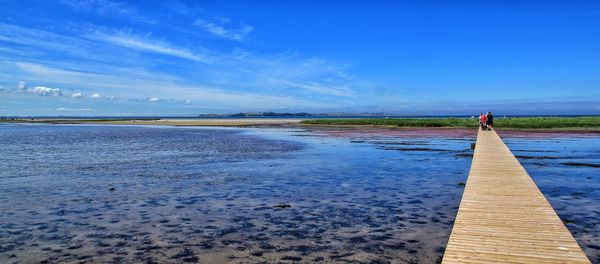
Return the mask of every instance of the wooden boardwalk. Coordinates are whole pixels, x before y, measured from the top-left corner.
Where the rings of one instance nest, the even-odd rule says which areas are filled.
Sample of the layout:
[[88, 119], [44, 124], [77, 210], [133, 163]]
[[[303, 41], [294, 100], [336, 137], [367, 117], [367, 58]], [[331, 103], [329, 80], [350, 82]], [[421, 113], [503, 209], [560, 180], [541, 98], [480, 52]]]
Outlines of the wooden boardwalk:
[[455, 223], [442, 262], [446, 264], [455, 263], [590, 263], [578, 244], [525, 170], [495, 131], [485, 131], [479, 130], [470, 172]]

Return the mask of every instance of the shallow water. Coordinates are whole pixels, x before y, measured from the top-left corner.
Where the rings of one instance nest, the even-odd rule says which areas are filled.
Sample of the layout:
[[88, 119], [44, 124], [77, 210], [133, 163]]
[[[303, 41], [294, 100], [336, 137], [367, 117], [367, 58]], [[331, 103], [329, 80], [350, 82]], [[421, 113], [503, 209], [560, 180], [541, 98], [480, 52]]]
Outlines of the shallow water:
[[[2, 151], [0, 158], [0, 211], [0, 262], [78, 262], [82, 261], [119, 262], [224, 262], [239, 263], [312, 261], [370, 263], [403, 262], [408, 263], [433, 263], [441, 258], [459, 202], [462, 189], [457, 183], [465, 181], [470, 158], [451, 155], [469, 149], [470, 138], [443, 139], [438, 137], [406, 138], [374, 137], [365, 142], [354, 142], [349, 138], [326, 137], [295, 129], [221, 129], [153, 127], [37, 125], [2, 125], [0, 132]], [[423, 149], [411, 151], [393, 150], [395, 145]], [[292, 206], [288, 208], [275, 207], [283, 204]], [[437, 150], [427, 151], [425, 145]]]
[[[0, 231], [0, 263], [25, 262], [145, 262], [172, 263], [191, 262], [214, 263], [332, 262], [338, 263], [435, 263], [441, 259], [459, 203], [462, 190], [458, 183], [466, 182], [474, 133], [462, 131], [424, 133], [420, 132], [376, 131], [344, 133], [339, 131], [289, 128], [231, 129], [165, 127], [36, 125], [0, 125]], [[522, 161], [563, 218], [571, 219], [567, 225], [592, 259], [599, 255], [593, 247], [598, 244], [598, 168], [563, 166], [558, 159], [544, 160], [546, 166], [526, 156]], [[521, 155], [548, 155], [539, 151], [551, 150], [563, 155], [574, 149], [585, 155], [598, 150], [598, 142], [590, 139], [536, 139], [512, 137], [506, 140], [511, 148], [522, 149]]]

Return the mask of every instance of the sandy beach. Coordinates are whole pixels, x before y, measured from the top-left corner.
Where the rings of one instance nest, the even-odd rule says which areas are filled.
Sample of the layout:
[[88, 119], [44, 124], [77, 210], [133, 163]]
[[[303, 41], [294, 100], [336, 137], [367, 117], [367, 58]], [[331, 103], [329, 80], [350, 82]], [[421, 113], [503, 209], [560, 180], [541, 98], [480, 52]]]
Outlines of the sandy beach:
[[32, 123], [70, 124], [99, 124], [122, 125], [157, 125], [180, 126], [219, 126], [224, 127], [263, 126], [296, 125], [305, 119], [299, 119], [259, 118], [240, 118], [200, 119], [177, 119], [125, 119], [121, 120], [115, 119], [47, 119], [23, 120], [23, 122]]

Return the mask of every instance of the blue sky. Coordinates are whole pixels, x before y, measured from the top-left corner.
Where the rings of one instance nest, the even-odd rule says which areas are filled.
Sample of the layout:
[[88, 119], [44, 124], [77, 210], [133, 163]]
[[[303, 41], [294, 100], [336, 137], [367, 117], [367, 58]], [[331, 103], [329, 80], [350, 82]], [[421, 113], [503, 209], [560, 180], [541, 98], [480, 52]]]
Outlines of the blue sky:
[[468, 114], [491, 110], [501, 114], [600, 114], [600, 2], [594, 1], [177, 1], [118, 1], [98, 0], [0, 1], [0, 115], [174, 115], [183, 116], [204, 113], [233, 113], [242, 111], [379, 112], [413, 115], [436, 115]]

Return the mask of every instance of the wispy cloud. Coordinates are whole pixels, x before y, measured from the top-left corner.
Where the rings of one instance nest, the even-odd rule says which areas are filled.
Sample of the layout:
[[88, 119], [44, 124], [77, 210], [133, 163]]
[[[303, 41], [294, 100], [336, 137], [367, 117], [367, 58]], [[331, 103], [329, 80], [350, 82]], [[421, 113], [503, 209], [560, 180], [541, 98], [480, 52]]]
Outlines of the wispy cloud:
[[195, 61], [205, 63], [210, 63], [214, 60], [209, 55], [172, 45], [165, 41], [163, 41], [152, 39], [150, 34], [142, 35], [136, 35], [128, 31], [120, 31], [106, 32], [97, 30], [87, 36], [89, 38], [95, 40], [144, 52], [148, 52], [176, 57]]
[[[289, 96], [277, 96], [235, 91], [228, 91], [195, 85], [177, 84], [156, 80], [147, 80], [139, 79], [133, 82], [126, 77], [117, 77], [108, 75], [88, 73], [54, 68], [36, 64], [24, 63], [16, 63], [22, 69], [31, 73], [32, 78], [42, 81], [47, 77], [52, 76], [51, 80], [60, 83], [76, 84], [80, 86], [88, 80], [92, 83], [94, 82], [103, 83], [117, 87], [121, 90], [132, 91], [137, 91], [137, 97], [122, 97], [105, 95], [99, 92], [92, 92], [89, 97], [81, 97], [83, 98], [142, 102], [155, 103], [159, 101], [167, 103], [186, 105], [192, 105], [192, 100], [201, 104], [205, 107], [212, 107], [216, 109], [231, 107], [232, 104], [242, 104], [248, 108], [257, 109], [268, 109], [268, 107], [278, 107], [281, 105], [286, 105], [290, 107], [302, 107], [317, 108], [329, 106], [329, 104], [308, 100], [299, 99]], [[168, 99], [161, 99], [151, 96], [143, 98], [143, 94], [152, 94], [161, 95]], [[64, 95], [61, 91], [61, 96]]]
[[302, 83], [294, 82], [286, 80], [270, 80], [271, 84], [281, 87], [297, 88], [305, 90], [322, 94], [327, 94], [337, 96], [351, 96], [355, 95], [353, 91], [345, 87], [325, 86], [315, 82]]
[[56, 109], [56, 111], [63, 112], [68, 112], [85, 111], [90, 111], [93, 109], [89, 108], [70, 108], [60, 107]]
[[61, 0], [60, 3], [67, 5], [73, 8], [84, 10], [93, 10], [100, 13], [115, 13], [126, 14], [131, 13], [131, 7], [127, 3], [109, 0]]
[[227, 28], [225, 25], [215, 21], [209, 21], [205, 19], [196, 19], [193, 24], [193, 25], [198, 27], [211, 34], [216, 37], [238, 41], [242, 41], [246, 38], [248, 34], [252, 32], [254, 28], [248, 25], [242, 25], [237, 28]]
[[[81, 87], [88, 91], [93, 90], [117, 90], [124, 91], [124, 94], [134, 94], [147, 91], [152, 91], [154, 87], [160, 87], [166, 83], [172, 82], [175, 79], [165, 77], [158, 73], [153, 76], [149, 73], [118, 68], [108, 68], [106, 73], [102, 72], [86, 72], [65, 68], [57, 68], [36, 63], [22, 62], [5, 62], [0, 64], [0, 68], [8, 71], [12, 68], [17, 71], [14, 73], [20, 75], [22, 79], [44, 83], [55, 83], [64, 86], [71, 86], [80, 87], [72, 89], [81, 91]], [[77, 64], [71, 66], [77, 66]]]
[[[60, 88], [61, 95], [55, 97], [68, 102], [107, 104], [112, 103], [129, 103], [156, 107], [170, 105], [178, 105], [183, 108], [208, 109], [227, 111], [262, 109], [276, 109], [282, 106], [299, 109], [324, 108], [345, 104], [357, 96], [353, 78], [346, 70], [346, 65], [340, 65], [321, 58], [315, 58], [288, 51], [267, 53], [235, 48], [236, 43], [248, 39], [254, 28], [226, 17], [201, 11], [201, 7], [192, 8], [188, 5], [178, 5], [176, 11], [156, 17], [162, 19], [178, 19], [178, 23], [141, 27], [126, 16], [138, 16], [137, 8], [125, 2], [96, 0], [66, 0], [62, 3], [82, 12], [91, 12], [121, 20], [128, 28], [114, 28], [92, 24], [72, 22], [65, 25], [58, 25], [31, 27], [12, 24], [0, 23], [0, 41], [10, 44], [0, 49], [0, 82], [23, 80], [50, 89]], [[39, 89], [39, 93], [53, 94], [49, 90]], [[179, 27], [194, 34], [183, 34]], [[225, 43], [215, 38], [235, 41]], [[49, 95], [43, 100], [55, 100]], [[207, 33], [214, 38], [208, 38]]]
[[358, 87], [362, 85], [357, 81], [355, 77], [345, 72], [348, 65], [343, 65], [335, 64], [323, 59], [312, 57], [306, 57], [296, 53], [284, 53], [272, 55], [258, 55], [247, 52], [238, 49], [231, 57], [230, 63], [235, 65], [236, 70], [223, 75], [222, 74], [221, 79], [225, 84], [238, 86], [255, 87], [258, 89], [268, 89], [274, 91], [295, 91], [296, 96], [313, 96], [316, 94], [327, 96], [333, 99], [336, 98], [358, 96], [353, 87]]
[[[86, 59], [71, 62], [61, 61], [52, 61], [53, 64], [59, 63], [70, 68], [87, 70], [67, 70], [42, 66], [42, 63], [17, 62], [17, 67], [39, 81], [52, 81], [74, 85], [80, 85], [84, 83], [87, 87], [126, 88], [131, 92], [137, 92], [141, 86], [164, 87], [164, 83], [155, 81], [160, 79], [174, 81], [179, 79], [165, 72], [130, 70], [143, 62], [145, 67], [164, 64], [164, 60], [156, 59], [149, 55], [155, 54], [185, 59], [191, 63], [173, 65], [187, 70], [195, 68], [197, 72], [205, 75], [202, 85], [218, 86], [222, 89], [243, 89], [263, 93], [277, 93], [294, 90], [298, 91], [295, 96], [309, 95], [316, 92], [322, 95], [348, 97], [355, 95], [354, 88], [358, 85], [353, 76], [346, 72], [346, 65], [335, 64], [320, 58], [308, 57], [292, 52], [287, 52], [276, 54], [258, 54], [237, 48], [229, 52], [216, 52], [201, 48], [195, 50], [175, 45], [159, 39], [153, 38], [151, 34], [136, 34], [129, 30], [120, 30], [93, 27], [84, 34], [84, 38], [65, 37], [52, 33], [3, 24], [7, 31], [0, 31], [0, 38], [5, 34], [5, 39], [25, 45], [35, 45], [50, 54], [58, 52], [63, 53], [72, 53], [74, 57]], [[98, 68], [100, 64], [85, 61], [100, 59], [105, 64], [109, 63], [116, 66]], [[57, 41], [46, 42], [34, 40], [36, 35], [46, 36], [42, 39], [52, 39]], [[136, 57], [125, 50], [134, 50], [143, 53]], [[124, 82], [136, 83], [136, 86], [123, 85]], [[111, 72], [103, 75], [98, 71]]]
[[116, 52], [114, 48], [109, 47], [104, 43], [80, 37], [83, 32], [87, 32], [87, 27], [81, 28], [78, 32], [69, 34], [61, 34], [36, 28], [30, 28], [12, 24], [0, 23], [0, 40], [14, 47], [18, 47], [18, 49], [8, 49], [7, 52], [0, 53], [0, 58], [5, 57], [11, 58], [16, 57], [33, 61], [39, 61], [49, 57], [54, 63], [77, 62], [82, 63], [84, 60], [89, 66], [91, 62], [102, 63], [113, 63], [117, 62], [121, 65], [128, 65], [136, 62], [139, 63], [139, 58], [125, 52]]
[[78, 11], [89, 12], [94, 12], [101, 15], [134, 21], [153, 24], [157, 22], [156, 20], [141, 14], [140, 13], [137, 8], [127, 3], [113, 0], [61, 0], [58, 2]]

